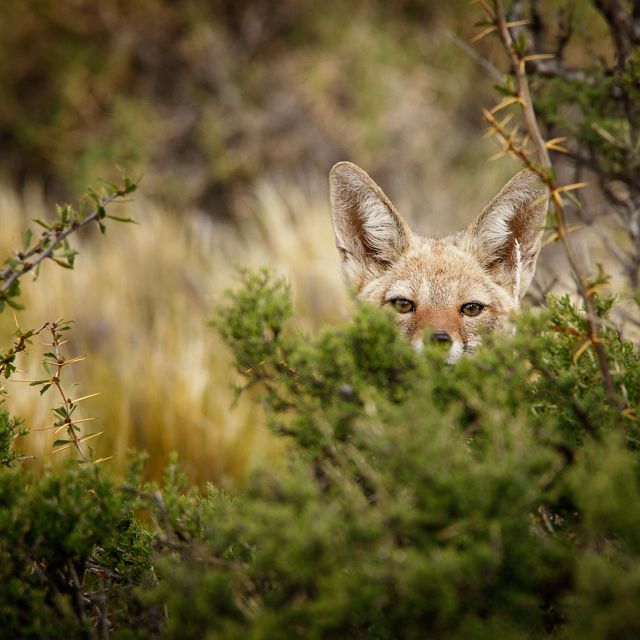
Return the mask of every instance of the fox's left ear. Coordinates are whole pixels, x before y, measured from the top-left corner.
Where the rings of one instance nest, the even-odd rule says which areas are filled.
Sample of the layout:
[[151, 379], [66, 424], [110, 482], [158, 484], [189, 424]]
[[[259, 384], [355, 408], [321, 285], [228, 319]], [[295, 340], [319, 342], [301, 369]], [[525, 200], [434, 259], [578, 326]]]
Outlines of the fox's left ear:
[[540, 251], [546, 216], [548, 198], [545, 190], [537, 187], [538, 178], [532, 171], [523, 170], [512, 178], [467, 228], [465, 238], [466, 249], [475, 255], [497, 283], [511, 290], [518, 302], [523, 298], [534, 276], [537, 258]]

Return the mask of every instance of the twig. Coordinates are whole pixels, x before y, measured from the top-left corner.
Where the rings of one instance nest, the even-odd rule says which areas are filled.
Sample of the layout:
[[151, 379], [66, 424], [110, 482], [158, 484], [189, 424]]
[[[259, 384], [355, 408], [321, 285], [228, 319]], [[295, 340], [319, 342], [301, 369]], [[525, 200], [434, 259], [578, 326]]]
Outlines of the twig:
[[500, 83], [503, 79], [505, 75], [488, 60], [482, 56], [472, 47], [466, 42], [456, 35], [453, 31], [448, 29], [446, 32], [447, 37], [456, 45], [474, 60], [492, 77]]
[[[86, 605], [87, 600], [83, 594], [82, 589], [82, 584], [72, 560], [68, 558], [67, 562], [67, 566], [71, 579], [78, 617], [82, 623], [86, 623], [85, 603]], [[89, 626], [88, 635], [89, 633], [89, 638], [96, 638], [95, 629], [91, 626]]]

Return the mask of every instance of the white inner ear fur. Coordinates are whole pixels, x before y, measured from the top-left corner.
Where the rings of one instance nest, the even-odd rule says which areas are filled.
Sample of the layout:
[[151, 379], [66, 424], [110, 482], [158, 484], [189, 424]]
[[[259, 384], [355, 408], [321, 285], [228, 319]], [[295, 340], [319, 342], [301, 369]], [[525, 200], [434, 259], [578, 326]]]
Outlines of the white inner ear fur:
[[519, 308], [521, 296], [521, 284], [523, 264], [522, 261], [522, 255], [520, 243], [518, 239], [515, 240], [515, 273], [514, 282], [513, 299], [517, 310]]
[[497, 282], [511, 289], [514, 300], [517, 307], [524, 296], [534, 275], [537, 258], [540, 248], [546, 214], [546, 199], [543, 192], [533, 186], [537, 176], [529, 171], [522, 171], [511, 179], [499, 193], [485, 208], [478, 218], [471, 223], [467, 229], [467, 246], [489, 270]]
[[373, 275], [389, 263], [398, 258], [409, 246], [412, 234], [409, 228], [382, 191], [370, 177], [360, 168], [350, 163], [342, 162], [333, 167], [330, 177], [331, 209], [336, 243], [341, 252], [344, 273], [348, 281], [357, 288], [361, 287], [365, 274]]
[[389, 260], [395, 257], [402, 249], [402, 240], [399, 236], [398, 226], [387, 206], [371, 191], [360, 203], [360, 211], [363, 233], [366, 237], [368, 243], [378, 259]]
[[506, 202], [503, 204], [499, 205], [492, 209], [490, 219], [489, 216], [478, 235], [482, 245], [482, 249], [489, 257], [499, 253], [503, 247], [510, 234], [508, 223], [513, 217], [515, 213], [515, 203]]

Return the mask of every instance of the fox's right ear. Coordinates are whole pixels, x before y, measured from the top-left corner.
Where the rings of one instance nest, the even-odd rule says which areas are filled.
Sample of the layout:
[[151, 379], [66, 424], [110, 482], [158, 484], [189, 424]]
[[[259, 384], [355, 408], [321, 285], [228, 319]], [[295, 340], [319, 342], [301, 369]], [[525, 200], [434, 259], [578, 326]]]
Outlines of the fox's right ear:
[[361, 288], [367, 279], [379, 275], [405, 252], [410, 245], [412, 234], [410, 229], [383, 192], [367, 173], [354, 164], [347, 162], [340, 162], [334, 166], [330, 174], [330, 193], [332, 216], [336, 244], [341, 256], [343, 272], [349, 284], [357, 290]]
[[496, 282], [513, 290], [514, 296], [518, 302], [523, 298], [534, 276], [537, 258], [540, 251], [546, 216], [548, 195], [546, 190], [538, 187], [538, 178], [531, 170], [522, 170], [512, 178], [468, 227], [466, 233], [467, 248], [474, 253]]

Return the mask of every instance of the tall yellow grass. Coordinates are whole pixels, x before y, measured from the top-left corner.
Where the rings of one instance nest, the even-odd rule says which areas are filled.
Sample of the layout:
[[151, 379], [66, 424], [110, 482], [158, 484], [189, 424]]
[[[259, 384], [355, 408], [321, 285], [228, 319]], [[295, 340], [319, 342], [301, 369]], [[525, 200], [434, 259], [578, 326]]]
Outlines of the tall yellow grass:
[[[95, 456], [115, 456], [109, 464], [121, 470], [129, 447], [150, 451], [149, 474], [157, 477], [170, 452], [176, 451], [194, 480], [239, 481], [254, 462], [276, 460], [279, 444], [267, 433], [259, 406], [246, 397], [233, 409], [232, 377], [227, 350], [207, 321], [225, 289], [233, 284], [236, 266], [269, 266], [290, 278], [299, 325], [310, 332], [324, 323], [335, 321], [346, 313], [347, 301], [340, 276], [325, 197], [267, 183], [258, 185], [246, 202], [247, 219], [240, 228], [218, 223], [201, 213], [165, 211], [138, 196], [126, 209], [140, 224], [128, 226], [110, 225], [105, 239], [93, 232], [74, 239], [80, 255], [73, 273], [46, 263], [36, 283], [24, 281], [21, 301], [27, 310], [15, 314], [21, 327], [32, 327], [60, 317], [76, 320], [67, 347], [70, 355], [89, 355], [86, 361], [76, 364], [65, 384], [79, 383], [75, 397], [99, 391], [100, 395], [82, 404], [85, 415], [98, 417], [91, 430], [104, 430], [104, 435], [95, 440]], [[41, 400], [36, 389], [24, 383], [9, 381], [7, 406], [13, 414], [23, 416], [32, 431], [20, 447], [40, 460], [51, 458], [52, 430], [38, 431], [52, 424], [51, 407], [56, 398], [51, 391]], [[9, 188], [0, 189], [1, 255], [20, 245], [21, 234], [31, 217], [48, 217], [43, 203], [32, 193], [21, 199]], [[20, 358], [21, 372], [15, 380], [43, 378], [38, 356], [43, 351], [37, 340], [29, 356]], [[9, 311], [0, 316], [1, 335], [6, 342], [15, 320]]]

